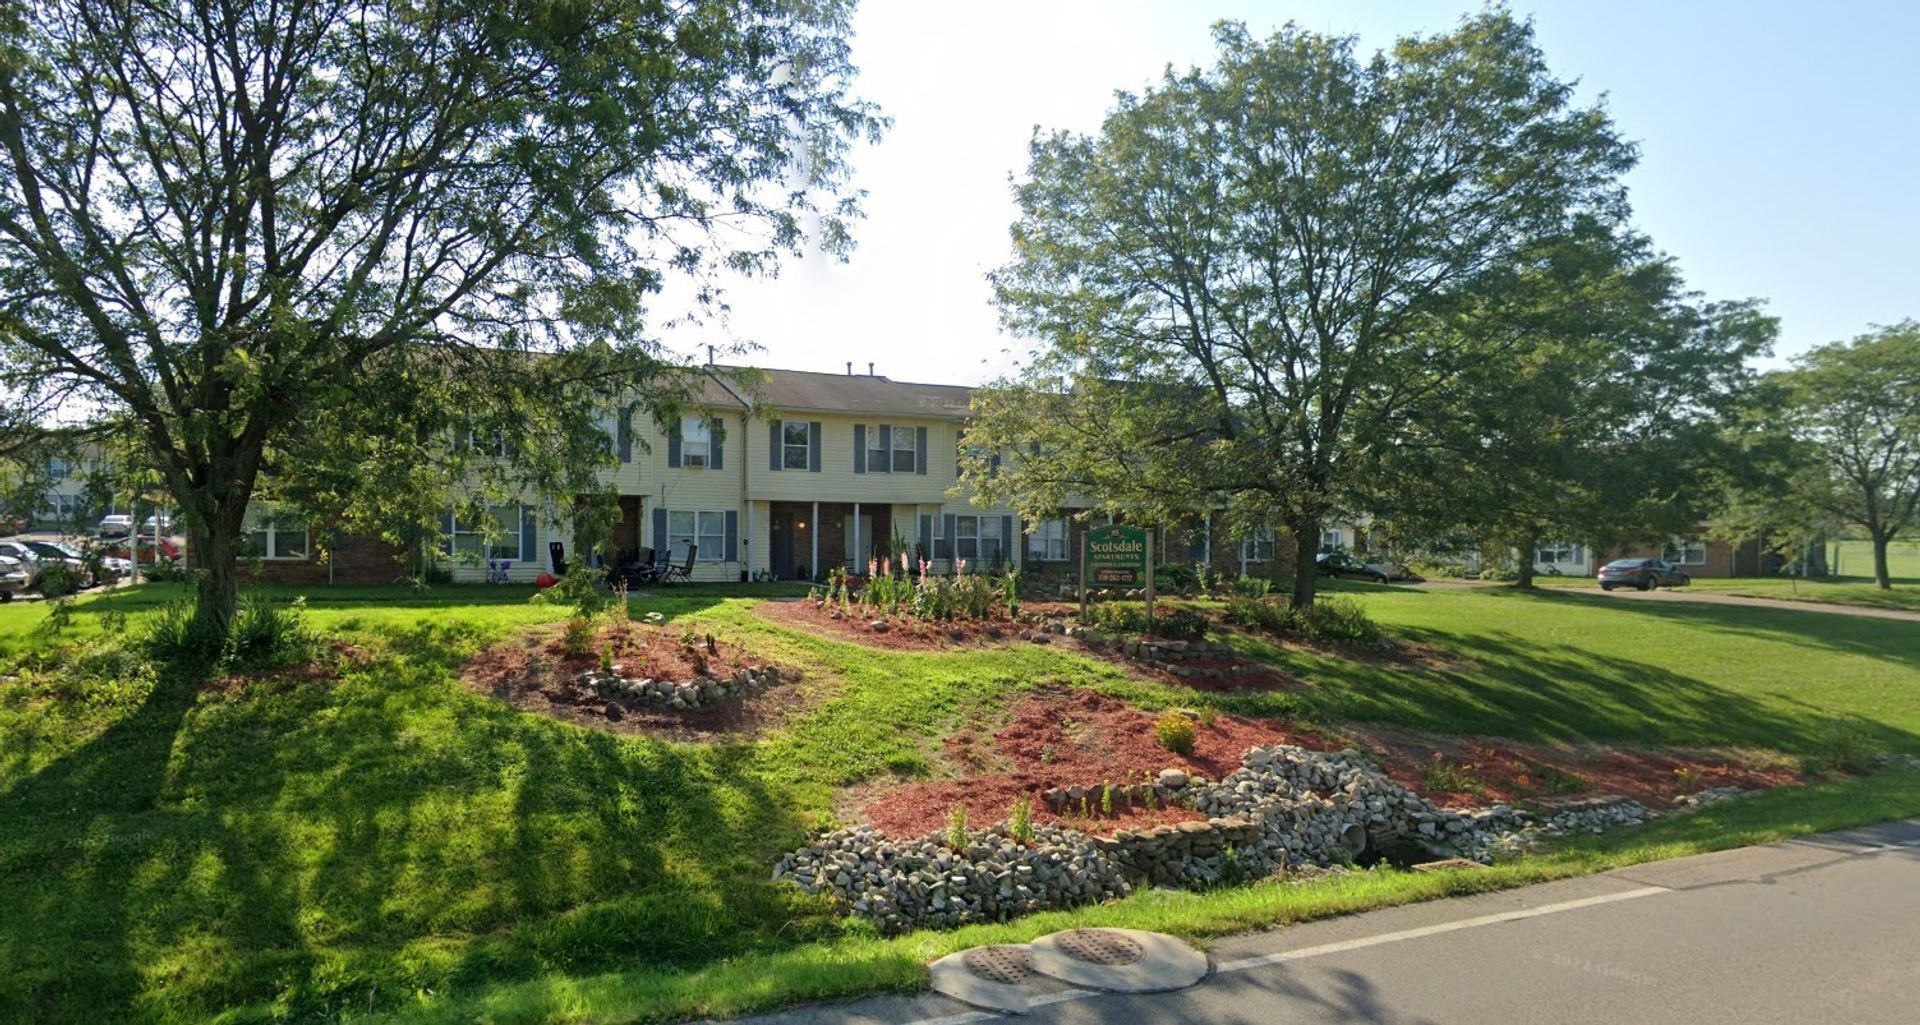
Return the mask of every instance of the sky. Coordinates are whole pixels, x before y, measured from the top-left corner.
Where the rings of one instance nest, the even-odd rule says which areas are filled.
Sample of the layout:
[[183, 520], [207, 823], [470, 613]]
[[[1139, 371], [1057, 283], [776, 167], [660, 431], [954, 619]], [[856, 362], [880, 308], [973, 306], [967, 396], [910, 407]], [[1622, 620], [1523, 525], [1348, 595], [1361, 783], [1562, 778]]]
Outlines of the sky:
[[[731, 317], [699, 339], [675, 338], [692, 355], [691, 341], [736, 341], [757, 346], [746, 358], [760, 366], [842, 372], [848, 363], [896, 379], [974, 385], [1011, 371], [1032, 342], [1002, 333], [984, 275], [1010, 257], [1011, 177], [1022, 173], [1034, 129], [1096, 130], [1118, 90], [1138, 91], [1165, 70], [1212, 63], [1211, 24], [1238, 19], [1262, 35], [1293, 21], [1316, 31], [1358, 36], [1363, 53], [1383, 48], [1402, 35], [1444, 31], [1477, 6], [1464, 2], [1349, 0], [1266, 2], [936, 2], [866, 0], [854, 21], [858, 91], [895, 120], [883, 141], [854, 152], [856, 185], [868, 191], [854, 254], [844, 263], [815, 254], [788, 263], [778, 278], [730, 284]], [[1737, 3], [1554, 0], [1510, 6], [1534, 20], [1539, 44], [1556, 76], [1576, 80], [1585, 101], [1603, 99], [1621, 134], [1640, 145], [1641, 162], [1628, 178], [1638, 228], [1678, 261], [1691, 287], [1714, 299], [1761, 298], [1782, 322], [1775, 360], [1920, 313], [1920, 65], [1910, 49], [1920, 30], [1920, 2]]]

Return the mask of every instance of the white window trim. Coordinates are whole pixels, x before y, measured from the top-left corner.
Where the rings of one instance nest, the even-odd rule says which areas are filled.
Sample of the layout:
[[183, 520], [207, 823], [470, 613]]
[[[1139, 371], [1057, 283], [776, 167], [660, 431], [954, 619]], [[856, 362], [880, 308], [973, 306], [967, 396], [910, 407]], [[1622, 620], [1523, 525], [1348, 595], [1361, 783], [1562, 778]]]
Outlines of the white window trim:
[[[783, 470], [797, 471], [810, 469], [812, 438], [812, 427], [809, 421], [782, 421], [782, 458], [781, 463]], [[797, 444], [791, 440], [790, 432], [797, 428], [803, 439]], [[796, 465], [789, 457], [798, 449], [799, 460]]]
[[711, 464], [712, 440], [711, 426], [705, 418], [694, 416], [682, 417], [680, 428], [680, 445], [681, 455], [680, 464], [682, 468], [709, 468]]
[[[892, 447], [889, 454], [890, 460], [889, 472], [900, 474], [913, 474], [918, 466], [917, 432], [914, 427], [895, 424], [890, 426]], [[904, 453], [907, 457], [907, 467], [903, 470], [898, 466], [899, 456]]]
[[[305, 561], [311, 554], [311, 531], [307, 525], [301, 525], [297, 531], [283, 527], [276, 523], [271, 507], [260, 509], [257, 516], [249, 516], [253, 523], [243, 525], [243, 534], [265, 533], [262, 548], [264, 554], [258, 556], [248, 555], [248, 559], [258, 558], [262, 561], [287, 562]], [[281, 534], [292, 535], [296, 533], [301, 537], [300, 550], [297, 554], [281, 554], [280, 547]]]
[[1068, 550], [1070, 533], [1065, 519], [1049, 519], [1036, 522], [1028, 538], [1027, 559], [1031, 561], [1050, 562], [1066, 562], [1069, 558]]
[[[1273, 562], [1275, 541], [1273, 528], [1269, 525], [1255, 527], [1250, 535], [1241, 539], [1241, 561], [1246, 562]], [[1263, 546], [1265, 554], [1261, 554]]]
[[[451, 529], [446, 541], [446, 553], [449, 558], [459, 558], [461, 553], [458, 540], [462, 535], [481, 538], [479, 554], [483, 562], [528, 562], [529, 555], [521, 550], [524, 521], [527, 511], [519, 502], [488, 506], [488, 513], [497, 517], [499, 509], [510, 509], [514, 512], [512, 525], [502, 524], [503, 536], [491, 541], [485, 540], [484, 532], [471, 529], [462, 530], [457, 510], [450, 512], [449, 517]], [[515, 555], [497, 554], [493, 549], [506, 547], [509, 542]]]
[[1534, 553], [1534, 562], [1541, 565], [1584, 565], [1586, 561], [1584, 546], [1562, 542], [1554, 542], [1540, 545]]
[[[1663, 546], [1663, 550], [1660, 556], [1662, 560], [1678, 566], [1698, 566], [1707, 564], [1708, 546], [1704, 539], [1690, 538], [1688, 539], [1673, 539]], [[1694, 559], [1688, 557], [1697, 549], [1699, 558]]]
[[[677, 562], [684, 558], [683, 554], [675, 552], [676, 546], [693, 545], [697, 547], [696, 563], [717, 563], [729, 561], [725, 550], [725, 513], [705, 510], [675, 510], [668, 511], [668, 553], [670, 561]], [[686, 529], [678, 525], [681, 517], [688, 517], [692, 527]]]

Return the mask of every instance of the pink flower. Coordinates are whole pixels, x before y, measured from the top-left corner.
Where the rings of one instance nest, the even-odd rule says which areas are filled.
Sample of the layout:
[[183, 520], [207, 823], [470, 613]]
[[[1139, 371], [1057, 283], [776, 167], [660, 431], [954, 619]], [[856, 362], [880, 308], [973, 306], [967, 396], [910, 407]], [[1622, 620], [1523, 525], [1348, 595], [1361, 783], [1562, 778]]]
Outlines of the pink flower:
[[877, 578], [878, 574], [878, 563], [876, 559], [870, 557], [869, 562], [869, 580]]
[[965, 575], [967, 562], [964, 558], [956, 558], [955, 563], [955, 571], [956, 575]]

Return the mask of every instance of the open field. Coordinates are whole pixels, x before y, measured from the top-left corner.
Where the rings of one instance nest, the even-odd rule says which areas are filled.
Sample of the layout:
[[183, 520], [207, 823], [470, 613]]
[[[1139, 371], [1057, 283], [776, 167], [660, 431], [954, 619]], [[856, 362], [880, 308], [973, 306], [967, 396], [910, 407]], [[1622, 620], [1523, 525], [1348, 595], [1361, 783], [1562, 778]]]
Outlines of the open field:
[[82, 600], [60, 633], [48, 634], [46, 604], [0, 607], [0, 749], [0, 1013], [0, 1022], [338, 1020], [368, 1015], [427, 1021], [651, 1020], [915, 984], [924, 958], [976, 943], [1031, 936], [1073, 922], [1136, 925], [1198, 935], [1593, 870], [1610, 865], [1920, 812], [1920, 773], [1898, 772], [1776, 792], [1475, 873], [1372, 872], [1301, 885], [1263, 884], [1196, 895], [1146, 893], [1118, 904], [988, 926], [887, 939], [768, 879], [773, 860], [843, 812], [846, 787], [946, 772], [941, 740], [1041, 688], [1090, 688], [1149, 709], [1180, 706], [1336, 728], [1365, 724], [1542, 742], [1612, 741], [1760, 749], [1830, 765], [1878, 751], [1920, 752], [1920, 626], [1760, 609], [1606, 604], [1578, 595], [1344, 587], [1421, 660], [1355, 658], [1236, 634], [1233, 643], [1305, 684], [1265, 693], [1208, 692], [1150, 682], [1068, 645], [1009, 644], [932, 652], [883, 651], [771, 624], [753, 606], [792, 587], [682, 589], [632, 605], [806, 671], [804, 707], [759, 739], [698, 745], [584, 729], [513, 710], [459, 683], [459, 667], [477, 650], [569, 615], [517, 588], [315, 589], [306, 599], [312, 626], [356, 651], [336, 680], [205, 681], [154, 675], [105, 656], [55, 657], [55, 648], [132, 632], [178, 590], [156, 587]]

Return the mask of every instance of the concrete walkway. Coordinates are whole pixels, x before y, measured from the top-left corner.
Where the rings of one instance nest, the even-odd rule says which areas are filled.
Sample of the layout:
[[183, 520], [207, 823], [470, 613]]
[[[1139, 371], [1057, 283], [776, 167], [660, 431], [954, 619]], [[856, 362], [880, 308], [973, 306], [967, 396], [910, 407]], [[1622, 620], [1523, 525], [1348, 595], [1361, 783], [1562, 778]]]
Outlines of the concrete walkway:
[[1920, 819], [1659, 863], [1521, 889], [1390, 909], [1220, 940], [1211, 946], [1214, 972], [1194, 988], [1159, 995], [1122, 996], [1059, 985], [1025, 1019], [1005, 1019], [935, 995], [885, 997], [749, 1019], [757, 1025], [945, 1025], [1002, 1020], [1068, 1025], [1157, 1025], [1187, 1022], [1280, 1025], [1309, 1022], [1601, 1025], [1635, 1022], [1716, 1025], [1818, 1022], [1913, 1025], [1920, 1013]]

